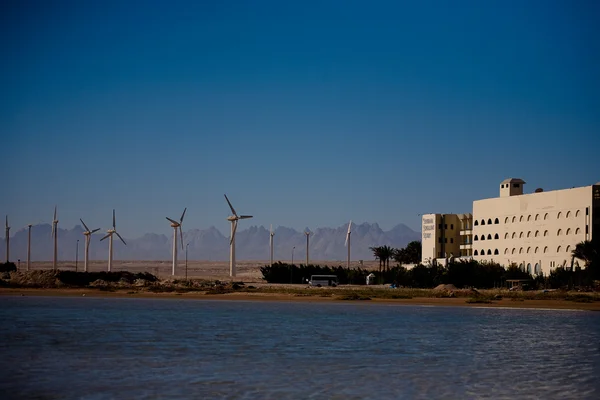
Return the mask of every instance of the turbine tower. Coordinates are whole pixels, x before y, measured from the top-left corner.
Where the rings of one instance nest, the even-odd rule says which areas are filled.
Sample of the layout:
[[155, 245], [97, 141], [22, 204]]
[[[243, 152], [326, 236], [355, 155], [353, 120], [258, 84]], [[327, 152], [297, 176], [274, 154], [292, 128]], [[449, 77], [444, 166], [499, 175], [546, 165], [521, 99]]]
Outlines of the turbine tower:
[[306, 237], [306, 266], [310, 265], [309, 264], [309, 239], [312, 233], [314, 232], [312, 232], [307, 229], [304, 233]]
[[59, 222], [57, 218], [57, 208], [55, 205], [54, 214], [54, 215], [52, 223], [52, 230], [51, 234], [53, 238], [53, 270], [56, 271], [57, 267], [57, 253], [58, 249], [57, 242], [57, 230], [58, 222]]
[[8, 263], [10, 259], [9, 255], [10, 247], [10, 239], [9, 235], [10, 227], [8, 223], [8, 217], [6, 214], [5, 226], [5, 230], [6, 250], [6, 263]]
[[28, 229], [28, 237], [27, 256], [27, 271], [31, 270], [30, 269], [31, 259], [31, 232], [32, 224], [29, 224], [27, 225]]
[[233, 215], [230, 216], [226, 219], [231, 222], [230, 252], [230, 276], [232, 277], [236, 276], [235, 261], [235, 235], [237, 228], [238, 220], [243, 219], [248, 219], [253, 217], [249, 215], [242, 215], [238, 216], [227, 196], [225, 195], [226, 200], [231, 210]]
[[113, 234], [116, 234], [122, 242], [126, 245], [126, 243], [120, 235], [116, 230], [115, 210], [113, 208], [113, 222], [112, 229], [107, 230], [107, 234], [101, 239], [100, 240], [102, 241], [107, 238], [109, 238], [109, 249], [108, 268], [108, 272], [111, 272], [111, 268], [113, 255]]
[[85, 237], [84, 258], [84, 272], [88, 272], [89, 252], [89, 247], [91, 240], [91, 235], [96, 232], [100, 230], [100, 228], [99, 228], [92, 230], [89, 229], [82, 219], [80, 219], [80, 220], [86, 230], [83, 233]]
[[183, 251], [183, 248], [182, 223], [187, 209], [185, 207], [179, 222], [176, 221], [168, 217], [165, 218], [171, 222], [171, 227], [175, 228], [174, 229], [173, 248], [173, 257], [172, 274], [174, 277], [177, 263], [177, 234], [178, 228], [181, 238], [181, 246]]
[[270, 230], [270, 243], [269, 241], [270, 248], [270, 264], [271, 268], [273, 264], [273, 254], [274, 250], [273, 246], [274, 236], [275, 234], [272, 227], [272, 225], [271, 223]]
[[351, 247], [351, 228], [352, 222], [350, 219], [346, 236], [345, 246], [346, 246], [348, 251], [347, 258], [347, 268], [350, 268]]

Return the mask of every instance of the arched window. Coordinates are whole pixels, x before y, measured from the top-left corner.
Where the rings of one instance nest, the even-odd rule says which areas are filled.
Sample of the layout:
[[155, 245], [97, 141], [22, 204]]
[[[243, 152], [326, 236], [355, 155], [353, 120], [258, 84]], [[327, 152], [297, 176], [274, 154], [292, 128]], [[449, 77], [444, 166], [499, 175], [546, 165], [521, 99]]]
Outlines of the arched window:
[[567, 262], [565, 259], [562, 264], [562, 267], [565, 268], [567, 264]]
[[475, 235], [473, 240], [476, 241], [478, 241], [478, 235]]
[[566, 235], [569, 235], [571, 233], [571, 229], [569, 227], [566, 231]]
[[527, 269], [526, 269], [528, 274], [531, 274], [532, 272], [531, 268], [531, 264], [529, 262], [527, 265]]
[[528, 223], [530, 220], [531, 222], [531, 216], [530, 214], [527, 218]]
[[536, 214], [535, 219], [535, 221], [538, 221], [539, 219], [539, 214]]
[[512, 219], [512, 223], [515, 223], [516, 221], [516, 216], [513, 216]]
[[508, 233], [505, 233], [504, 239], [508, 239], [509, 235]]
[[557, 253], [560, 253], [561, 249], [561, 246], [558, 246], [557, 249]]
[[491, 217], [490, 220], [489, 218], [487, 224], [488, 222], [488, 226], [489, 225], [493, 224], [492, 223]]
[[505, 248], [505, 250], [504, 254], [507, 255], [509, 250], [508, 248]]
[[519, 250], [519, 254], [522, 254], [523, 253], [523, 249], [522, 246]]
[[548, 230], [545, 230], [544, 232], [544, 236], [548, 236]]
[[485, 235], [482, 235], [481, 238], [482, 241], [485, 240]]
[[478, 252], [476, 249], [474, 252], [474, 256], [478, 256]]
[[495, 217], [494, 224], [499, 224], [499, 220], [500, 219], [496, 218]]
[[516, 248], [513, 248], [511, 254], [513, 254], [514, 255], [516, 251]]
[[557, 217], [557, 219], [561, 219], [560, 218], [562, 214], [561, 212], [558, 212]]
[[512, 237], [512, 239], [515, 239], [516, 235], [516, 232], [513, 232]]
[[492, 253], [490, 249], [487, 250], [487, 255], [492, 255]]
[[560, 229], [558, 229], [557, 234], [557, 236], [560, 236], [562, 234], [562, 230]]
[[536, 263], [534, 269], [535, 274], [537, 275], [541, 275], [542, 272], [541, 267], [539, 263]]
[[524, 217], [522, 215], [519, 219], [519, 222], [523, 222]]
[[580, 214], [580, 210], [577, 210], [575, 214], [575, 217], [578, 217]]
[[483, 219], [482, 218], [481, 223], [482, 226], [485, 225], [485, 220]]
[[494, 239], [499, 239], [499, 235], [496, 233], [494, 237]]
[[495, 249], [494, 254], [495, 255], [499, 255], [499, 253], [498, 249]]
[[567, 246], [565, 250], [567, 253], [570, 251], [570, 245], [567, 245]]
[[536, 231], [535, 233], [535, 237], [538, 237], [539, 235], [539, 231]]
[[548, 248], [549, 247], [545, 246], [543, 252], [546, 253], [547, 253]]
[[534, 252], [536, 255], [538, 252], [539, 248], [537, 247], [535, 247]]
[[478, 222], [476, 219], [474, 222], [474, 226], [478, 226]]
[[521, 232], [519, 235], [519, 238], [523, 238], [523, 234], [525, 233]]
[[491, 234], [488, 234], [487, 238], [488, 240], [492, 240], [492, 238]]
[[531, 249], [531, 247], [528, 247], [526, 253], [529, 254]]
[[531, 235], [531, 231], [528, 231], [527, 236], [528, 239]]
[[524, 263], [520, 263], [519, 266], [520, 270], [523, 272], [525, 272], [525, 267]]
[[508, 224], [509, 220], [509, 219], [507, 216], [505, 219], [505, 224]]
[[544, 218], [544, 220], [547, 220], [548, 218], [548, 213], [545, 213]]
[[480, 253], [481, 256], [485, 255], [485, 250], [481, 250]]
[[580, 228], [577, 228], [575, 232], [575, 234], [579, 234], [580, 232]]
[[571, 213], [569, 210], [566, 214], [566, 218], [570, 218]]

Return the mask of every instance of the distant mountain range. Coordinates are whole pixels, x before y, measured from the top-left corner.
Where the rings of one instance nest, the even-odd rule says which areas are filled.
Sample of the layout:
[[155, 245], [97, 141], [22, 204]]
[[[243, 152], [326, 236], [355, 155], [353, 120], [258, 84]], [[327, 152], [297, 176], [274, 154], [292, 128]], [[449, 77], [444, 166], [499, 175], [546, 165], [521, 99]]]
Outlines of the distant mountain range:
[[[373, 260], [373, 254], [368, 248], [372, 246], [387, 245], [399, 248], [414, 240], [420, 240], [421, 234], [400, 223], [389, 231], [383, 231], [377, 223], [364, 223], [352, 226], [351, 247], [353, 260]], [[114, 236], [114, 260], [170, 260], [172, 256], [172, 235], [148, 233], [136, 239], [125, 238], [127, 247]], [[188, 259], [193, 260], [203, 260], [224, 261], [229, 259], [229, 239], [213, 226], [205, 230], [193, 229], [184, 231], [184, 244], [188, 242]], [[346, 260], [347, 250], [344, 246], [347, 224], [336, 228], [317, 228], [310, 240], [310, 260]], [[236, 237], [236, 259], [241, 260], [269, 260], [269, 230], [261, 226], [252, 226], [245, 230], [238, 230]], [[293, 246], [295, 248], [294, 259], [300, 262], [305, 259], [306, 239], [304, 233], [285, 227], [279, 227], [275, 230], [274, 243], [274, 260], [290, 260]], [[83, 259], [84, 236], [82, 227], [78, 225], [71, 230], [58, 228], [58, 260], [75, 260], [76, 242], [79, 238], [79, 260]], [[53, 244], [50, 223], [32, 226], [32, 240], [31, 253], [32, 261], [51, 261]], [[11, 261], [26, 260], [27, 242], [27, 228], [17, 231], [10, 239]], [[99, 242], [104, 233], [98, 232], [92, 236], [90, 247], [90, 260], [106, 260], [108, 253], [108, 240]], [[0, 247], [0, 260], [5, 261], [5, 242]], [[179, 254], [180, 261], [184, 259], [185, 254], [180, 247]]]

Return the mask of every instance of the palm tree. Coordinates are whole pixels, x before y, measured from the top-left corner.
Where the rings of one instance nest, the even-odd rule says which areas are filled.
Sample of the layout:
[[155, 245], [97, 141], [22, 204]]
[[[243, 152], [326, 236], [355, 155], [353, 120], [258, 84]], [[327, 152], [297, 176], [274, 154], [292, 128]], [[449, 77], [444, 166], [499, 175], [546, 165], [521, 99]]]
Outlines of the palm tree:
[[598, 250], [592, 241], [587, 240], [581, 242], [576, 245], [572, 252], [572, 257], [584, 261], [585, 267], [588, 268], [592, 263], [592, 261], [597, 259], [599, 254]]
[[381, 275], [382, 267], [382, 263], [383, 259], [382, 254], [381, 247], [369, 247], [369, 248], [373, 253], [375, 258], [378, 259], [379, 259], [379, 275]]
[[395, 250], [389, 246], [385, 245], [380, 247], [380, 251], [381, 251], [380, 255], [382, 259], [384, 266], [387, 271], [389, 271], [389, 261], [393, 256], [395, 252]]

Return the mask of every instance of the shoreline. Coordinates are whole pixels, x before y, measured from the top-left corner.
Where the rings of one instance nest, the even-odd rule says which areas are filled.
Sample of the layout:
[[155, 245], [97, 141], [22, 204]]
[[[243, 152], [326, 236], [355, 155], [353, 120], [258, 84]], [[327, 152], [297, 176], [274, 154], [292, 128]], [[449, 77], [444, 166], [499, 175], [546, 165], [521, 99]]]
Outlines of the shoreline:
[[539, 299], [515, 300], [508, 298], [494, 300], [490, 303], [468, 303], [469, 298], [461, 297], [418, 297], [402, 299], [387, 299], [375, 298], [368, 300], [346, 300], [333, 296], [324, 297], [318, 293], [302, 295], [275, 293], [261, 293], [239, 292], [219, 294], [207, 294], [201, 291], [180, 293], [158, 293], [143, 291], [134, 291], [127, 289], [112, 291], [104, 291], [96, 289], [83, 288], [0, 288], [0, 297], [20, 297], [34, 296], [45, 297], [82, 297], [105, 298], [134, 298], [157, 299], [176, 299], [230, 301], [252, 301], [308, 303], [378, 304], [405, 306], [460, 307], [530, 309], [592, 311], [600, 311], [600, 302], [585, 303], [559, 299]]

